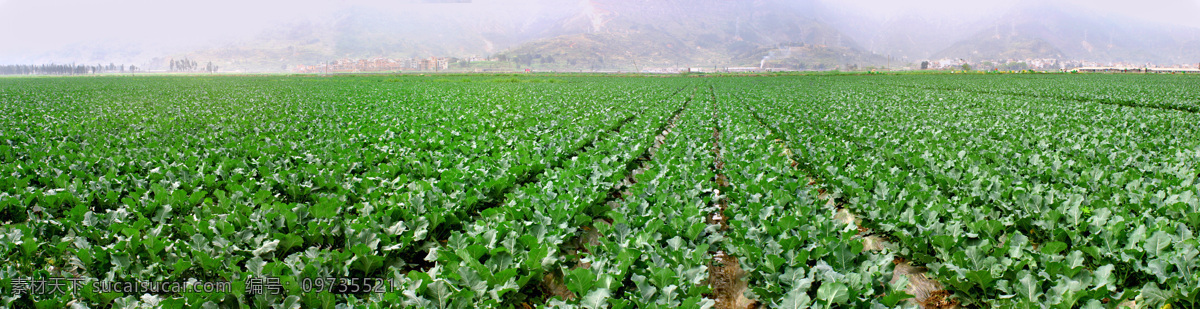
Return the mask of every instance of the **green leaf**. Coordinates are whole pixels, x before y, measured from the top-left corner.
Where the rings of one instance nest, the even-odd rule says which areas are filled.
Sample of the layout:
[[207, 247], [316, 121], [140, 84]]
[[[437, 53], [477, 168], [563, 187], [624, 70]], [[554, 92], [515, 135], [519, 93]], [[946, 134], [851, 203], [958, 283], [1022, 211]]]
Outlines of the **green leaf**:
[[514, 278], [509, 278], [505, 283], [496, 287], [489, 291], [489, 294], [494, 300], [501, 301], [504, 294], [508, 292], [515, 291], [521, 288], [516, 283]]
[[808, 308], [811, 302], [811, 300], [806, 291], [801, 289], [793, 289], [784, 296], [777, 308], [798, 309]]
[[1103, 287], [1107, 287], [1109, 291], [1114, 291], [1118, 288], [1114, 285], [1116, 279], [1112, 277], [1112, 273], [1115, 267], [1111, 263], [1103, 266], [1098, 267], [1094, 273], [1095, 277], [1093, 281], [1095, 284], [1094, 290], [1099, 289]]
[[901, 290], [897, 290], [890, 293], [884, 296], [880, 301], [886, 306], [890, 308], [895, 307], [901, 302], [907, 299], [913, 298], [914, 295], [909, 294], [905, 291]]
[[275, 250], [280, 242], [280, 240], [272, 240], [263, 242], [261, 247], [252, 251], [253, 255], [257, 257], [257, 256], [261, 256], [264, 254], [269, 253]]
[[111, 255], [112, 261], [113, 264], [120, 269], [124, 270], [129, 268], [131, 263], [130, 256], [127, 252], [116, 252]]
[[676, 274], [672, 269], [666, 268], [662, 268], [654, 267], [652, 271], [650, 280], [657, 286], [661, 288], [666, 287], [675, 283]]
[[279, 241], [276, 248], [277, 251], [286, 252], [293, 248], [294, 248], [303, 244], [303, 239], [302, 237], [290, 234], [274, 233], [273, 237]]
[[300, 296], [296, 295], [291, 295], [284, 299], [282, 304], [278, 304], [273, 308], [290, 309], [296, 309], [301, 308], [300, 300]]
[[566, 283], [569, 289], [573, 292], [580, 294], [586, 293], [591, 289], [595, 282], [596, 277], [591, 270], [583, 268], [576, 268], [568, 273], [566, 276]]
[[683, 302], [681, 308], [696, 308], [707, 309], [711, 308], [715, 306], [715, 301], [698, 295], [687, 298]]
[[493, 277], [489, 279], [489, 283], [494, 285], [502, 282], [507, 281], [515, 277], [518, 273], [518, 268], [510, 268], [496, 273], [491, 276]]
[[704, 230], [708, 225], [702, 222], [697, 222], [692, 224], [689, 228], [687, 232], [688, 239], [694, 240], [698, 238], [698, 237]]
[[439, 279], [430, 284], [428, 290], [433, 298], [438, 304], [438, 308], [446, 308], [452, 297], [458, 290], [444, 280]]
[[994, 279], [991, 274], [988, 270], [980, 270], [976, 271], [968, 271], [966, 274], [966, 278], [977, 284], [982, 287], [986, 288], [990, 288], [991, 284]]
[[1049, 255], [1054, 255], [1059, 253], [1066, 249], [1068, 245], [1062, 242], [1050, 242], [1044, 244], [1041, 248], [1042, 252]]
[[947, 249], [953, 248], [957, 245], [957, 240], [955, 237], [943, 235], [936, 235], [931, 237], [931, 240], [934, 245], [940, 248]]
[[601, 288], [592, 291], [585, 296], [581, 301], [580, 305], [585, 308], [592, 309], [606, 308], [607, 300], [611, 297], [611, 292], [607, 289]]
[[476, 296], [482, 296], [488, 289], [488, 283], [477, 274], [471, 267], [458, 267], [458, 273], [462, 280], [462, 284], [468, 289], [476, 294]]
[[547, 257], [549, 252], [547, 247], [540, 245], [529, 249], [527, 259], [525, 260], [526, 268], [534, 270], [540, 270], [543, 268], [542, 263], [543, 259]]
[[658, 291], [656, 287], [653, 284], [649, 283], [646, 277], [636, 274], [630, 276], [638, 289], [638, 294], [636, 295], [642, 299], [651, 299]]
[[610, 298], [609, 301], [610, 306], [611, 304], [611, 309], [622, 309], [629, 308], [630, 306], [630, 302], [629, 300], [617, 299]]
[[777, 224], [781, 231], [786, 231], [791, 230], [800, 225], [799, 217], [791, 216], [786, 216], [781, 218], [780, 218]]
[[848, 287], [844, 284], [836, 282], [824, 282], [818, 289], [817, 298], [826, 302], [827, 305], [832, 304], [843, 304], [847, 302], [849, 298], [849, 292]]
[[1040, 282], [1035, 279], [1032, 275], [1027, 272], [1024, 272], [1024, 276], [1018, 281], [1018, 290], [1017, 288], [1018, 295], [1027, 300], [1035, 302], [1039, 299], [1042, 293], [1042, 289], [1040, 287]]
[[1172, 239], [1170, 235], [1162, 231], [1156, 231], [1150, 238], [1145, 241], [1143, 248], [1147, 254], [1155, 257], [1163, 255], [1166, 248], [1171, 247]]
[[1157, 308], [1165, 304], [1175, 296], [1173, 290], [1161, 290], [1155, 282], [1151, 282], [1142, 287], [1140, 298], [1146, 301], [1145, 302], [1146, 308]]

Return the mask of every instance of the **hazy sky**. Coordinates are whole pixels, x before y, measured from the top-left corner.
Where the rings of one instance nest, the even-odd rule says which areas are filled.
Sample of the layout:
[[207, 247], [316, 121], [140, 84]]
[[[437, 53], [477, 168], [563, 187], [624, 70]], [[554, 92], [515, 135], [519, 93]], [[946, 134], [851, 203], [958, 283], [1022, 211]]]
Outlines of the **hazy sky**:
[[[150, 49], [163, 51], [253, 38], [272, 27], [300, 21], [330, 19], [341, 9], [355, 7], [401, 12], [417, 10], [432, 5], [455, 5], [465, 13], [491, 13], [518, 8], [536, 9], [539, 3], [553, 2], [546, 0], [476, 0], [468, 4], [430, 4], [425, 2], [455, 2], [455, 0], [205, 0], [0, 0], [0, 40], [0, 63], [11, 62], [49, 52], [77, 49], [81, 46], [102, 46], [108, 49], [124, 49], [135, 50]], [[53, 13], [51, 18], [41, 12]]]
[[[981, 15], [1002, 13], [1007, 9], [1022, 3], [1031, 3], [1050, 2], [1033, 0], [1017, 1], [987, 0], [901, 0], [897, 1], [879, 0], [820, 0], [825, 3], [836, 6], [840, 5], [860, 11], [871, 16], [884, 17], [906, 14], [924, 15], [931, 17], [955, 18], [956, 17], [975, 18]], [[1200, 27], [1200, 0], [1059, 0], [1069, 5], [1076, 6], [1082, 9], [1107, 13], [1115, 13], [1139, 19], [1196, 27]]]
[[[169, 0], [0, 0], [0, 59], [0, 63], [22, 61], [47, 52], [60, 52], [85, 46], [101, 46], [138, 50], [182, 48], [251, 38], [272, 26], [301, 20], [331, 18], [331, 13], [343, 8], [355, 6], [401, 11], [414, 9], [415, 3], [431, 0], [340, 0], [328, 1], [306, 0]], [[1000, 15], [1017, 1], [980, 0], [816, 0], [864, 14], [866, 18], [885, 18], [902, 14], [914, 14], [954, 20], [978, 18], [985, 15]], [[1131, 15], [1136, 18], [1196, 27], [1200, 27], [1200, 0], [1061, 0], [1085, 9]], [[490, 7], [523, 7], [536, 8], [538, 4], [562, 3], [573, 4], [579, 0], [477, 0], [470, 4], [453, 4], [471, 8], [465, 11], [488, 11]]]

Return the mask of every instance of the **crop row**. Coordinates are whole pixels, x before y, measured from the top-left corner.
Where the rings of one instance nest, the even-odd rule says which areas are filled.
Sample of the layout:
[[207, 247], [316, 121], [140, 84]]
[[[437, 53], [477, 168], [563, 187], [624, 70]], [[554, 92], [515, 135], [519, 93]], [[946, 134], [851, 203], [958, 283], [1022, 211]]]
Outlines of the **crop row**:
[[1145, 107], [1176, 110], [1195, 113], [1200, 111], [1200, 91], [1195, 88], [1196, 81], [1194, 76], [1156, 75], [1088, 75], [1064, 77], [1052, 75], [983, 76], [964, 75], [952, 79], [939, 76], [910, 76], [902, 78], [875, 81], [883, 84], [898, 85], [929, 89], [966, 91], [993, 94], [1004, 94], [1071, 101], [1095, 102], [1106, 104], [1136, 107]]
[[[752, 303], [783, 308], [896, 307], [909, 297], [892, 261], [912, 261], [927, 268], [965, 307], [1112, 308], [1125, 300], [1156, 308], [1167, 303], [1187, 307], [1200, 297], [1200, 244], [1192, 233], [1200, 227], [1200, 115], [1188, 111], [1198, 97], [1181, 76], [896, 76], [697, 79], [639, 78], [565, 78], [561, 84], [492, 83], [486, 76], [450, 83], [421, 77], [0, 79], [0, 261], [0, 283], [8, 293], [14, 278], [82, 278], [88, 283], [103, 281], [231, 281], [237, 292], [172, 294], [95, 293], [89, 283], [76, 293], [0, 297], [0, 305], [16, 307], [336, 307], [511, 308], [531, 306], [618, 308], [734, 307]], [[305, 278], [358, 277], [387, 279], [389, 292], [348, 294], [303, 291]], [[251, 278], [278, 277], [285, 289], [281, 294], [251, 294], [242, 283]], [[867, 249], [864, 232], [885, 238], [892, 245]], [[848, 209], [863, 220], [846, 224], [834, 216]]]
[[435, 248], [426, 259], [437, 264], [427, 273], [408, 273], [414, 289], [405, 303], [422, 307], [489, 307], [522, 302], [541, 303], [535, 290], [541, 289], [544, 298], [555, 296], [560, 300], [573, 299], [591, 308], [606, 303], [608, 295], [622, 280], [629, 266], [618, 263], [599, 264], [577, 258], [578, 252], [568, 252], [566, 248], [586, 242], [595, 221], [608, 211], [606, 202], [612, 189], [625, 179], [635, 163], [655, 142], [655, 136], [665, 128], [674, 111], [682, 110], [688, 102], [684, 96], [675, 95], [658, 104], [637, 105], [645, 109], [627, 127], [600, 141], [555, 169], [549, 170], [539, 181], [518, 187], [501, 206], [484, 211], [474, 222], [465, 224], [462, 230], [452, 233], [444, 247]]
[[1104, 305], [1107, 300], [1138, 299], [1148, 303], [1189, 303], [1197, 293], [1196, 265], [1188, 257], [1198, 251], [1191, 230], [1195, 229], [1197, 149], [1194, 114], [1013, 96], [874, 86], [856, 82], [820, 80], [821, 85], [796, 92], [786, 83], [743, 92], [763, 95], [748, 100], [758, 115], [781, 128], [802, 160], [836, 197], [901, 246], [900, 254], [926, 265], [967, 305], [1013, 307]]
[[[4, 137], [0, 200], [5, 236], [0, 251], [6, 260], [5, 277], [64, 277], [114, 281], [224, 280], [239, 283], [251, 276], [281, 275], [284, 285], [299, 289], [298, 278], [375, 277], [430, 268], [428, 252], [477, 213], [497, 206], [517, 185], [534, 182], [546, 171], [568, 165], [583, 148], [594, 148], [655, 104], [644, 104], [672, 93], [674, 89], [608, 83], [590, 87], [558, 86], [566, 91], [520, 85], [392, 83], [371, 79], [349, 79], [330, 82], [259, 78], [202, 80], [153, 78], [144, 80], [96, 79], [78, 83], [52, 79], [5, 84]], [[277, 303], [272, 296], [189, 295], [164, 301], [196, 305], [208, 302]], [[134, 300], [137, 295], [83, 293], [76, 296], [89, 305]], [[56, 307], [74, 299], [72, 295], [51, 295], [29, 300], [41, 306]], [[333, 295], [305, 295], [303, 303], [318, 307], [338, 302]]]
[[747, 103], [754, 101], [740, 85], [718, 84], [718, 112], [725, 138], [728, 177], [733, 186], [729, 193], [731, 199], [730, 226], [726, 248], [738, 256], [747, 272], [751, 295], [768, 306], [778, 308], [895, 307], [907, 298], [903, 283], [891, 284], [893, 256], [889, 253], [877, 254], [866, 252], [861, 236], [855, 227], [835, 220], [836, 208], [819, 199], [819, 187], [810, 185], [810, 174], [792, 160], [798, 155], [793, 153], [786, 139], [792, 137], [760, 121], [757, 113]]

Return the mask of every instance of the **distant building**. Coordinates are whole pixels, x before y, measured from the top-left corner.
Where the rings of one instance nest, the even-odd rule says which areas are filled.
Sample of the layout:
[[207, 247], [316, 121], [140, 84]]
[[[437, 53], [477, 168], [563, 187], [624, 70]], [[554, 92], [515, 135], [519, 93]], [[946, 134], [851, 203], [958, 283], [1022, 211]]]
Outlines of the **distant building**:
[[1186, 68], [1162, 68], [1140, 67], [1081, 67], [1074, 70], [1074, 71], [1088, 73], [1175, 73], [1196, 74], [1200, 74], [1200, 69]]
[[761, 72], [766, 70], [760, 67], [731, 67], [726, 70], [729, 72], [737, 73], [740, 72]]
[[412, 71], [439, 71], [449, 69], [449, 59], [441, 57], [430, 57], [428, 58], [402, 58], [398, 59], [382, 58], [360, 59], [343, 59], [331, 61], [317, 65], [300, 65], [295, 67], [293, 71], [299, 73], [344, 73], [367, 72]]
[[961, 68], [963, 64], [968, 64], [967, 60], [959, 59], [954, 59], [944, 58], [944, 59], [928, 61], [928, 64], [922, 62], [922, 68], [926, 69], [939, 70]]

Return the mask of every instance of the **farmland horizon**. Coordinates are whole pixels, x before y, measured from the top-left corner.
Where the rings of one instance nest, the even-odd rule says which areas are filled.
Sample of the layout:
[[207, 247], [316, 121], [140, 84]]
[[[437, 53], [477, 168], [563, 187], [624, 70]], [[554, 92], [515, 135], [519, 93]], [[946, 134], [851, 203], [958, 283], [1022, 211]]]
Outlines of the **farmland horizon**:
[[0, 0], [0, 168], [0, 308], [439, 308], [707, 309], [1200, 308], [1200, 78], [1200, 0], [987, 0], [968, 2], [945, 0], [380, 0], [296, 1]]
[[138, 308], [401, 306], [423, 308], [616, 307], [745, 308], [759, 306], [806, 308], [908, 308], [1089, 306], [1097, 308], [1190, 306], [1200, 288], [1200, 266], [1186, 256], [1196, 253], [1200, 181], [1200, 74], [936, 73], [872, 72], [629, 74], [197, 74], [193, 73], [0, 77], [0, 246], [2, 306], [17, 308], [80, 306]]
[[[545, 0], [497, 1], [428, 1], [260, 2], [238, 5], [226, 2], [154, 4], [120, 0], [58, 3], [53, 9], [38, 1], [13, 0], [0, 3], [0, 12], [14, 17], [0, 21], [0, 65], [135, 66], [140, 72], [200, 71], [245, 72], [382, 71], [397, 70], [434, 71], [448, 69], [467, 71], [578, 70], [676, 72], [690, 68], [809, 70], [902, 70], [941, 69], [968, 64], [978, 69], [1044, 70], [1102, 66], [1135, 67], [1194, 67], [1200, 64], [1200, 23], [1193, 17], [1200, 13], [1200, 3], [1178, 0], [1156, 0], [1145, 2], [1056, 0], [1052, 1], [985, 1], [966, 4], [938, 0], [878, 1], [771, 0], [752, 2], [642, 2], [635, 0], [601, 0], [551, 4]], [[67, 23], [45, 23], [35, 14], [12, 13], [56, 11]], [[391, 63], [356, 63], [375, 59], [388, 59]]]

